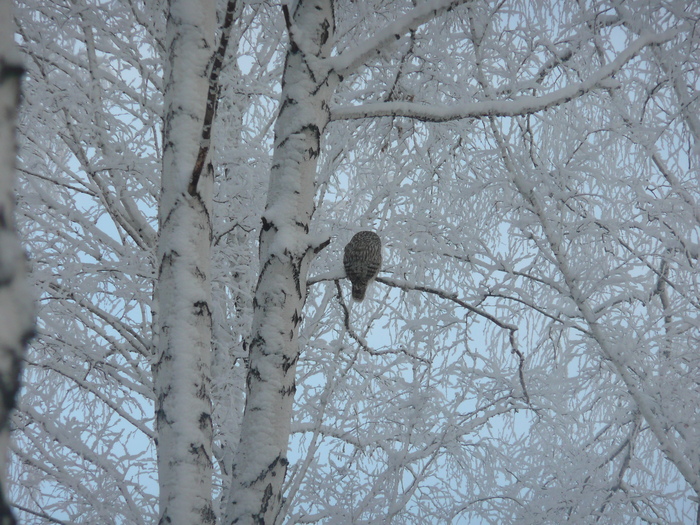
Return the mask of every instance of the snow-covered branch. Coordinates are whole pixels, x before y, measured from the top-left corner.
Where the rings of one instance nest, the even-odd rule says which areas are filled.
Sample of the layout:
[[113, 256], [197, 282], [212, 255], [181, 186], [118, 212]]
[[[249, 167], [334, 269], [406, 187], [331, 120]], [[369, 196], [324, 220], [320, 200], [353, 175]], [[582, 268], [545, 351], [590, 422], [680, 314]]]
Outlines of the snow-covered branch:
[[449, 292], [433, 287], [409, 283], [408, 281], [385, 277], [377, 277], [376, 281], [392, 287], [399, 288], [405, 291], [412, 290], [423, 292], [439, 296], [443, 299], [454, 302], [471, 312], [484, 318], [501, 328], [512, 332], [516, 332], [518, 328], [516, 326], [504, 321], [482, 309], [476, 307], [459, 298], [456, 292]]
[[385, 50], [387, 46], [400, 39], [407, 33], [428, 21], [470, 0], [434, 0], [420, 4], [393, 22], [382, 28], [376, 30], [374, 35], [355, 47], [343, 52], [339, 55], [325, 60], [325, 66], [341, 77], [345, 77], [367, 62], [370, 57]]
[[436, 295], [444, 299], [455, 303], [471, 312], [484, 318], [499, 327], [509, 332], [509, 342], [511, 346], [511, 352], [518, 357], [518, 377], [523, 396], [527, 403], [530, 402], [524, 374], [525, 359], [523, 354], [519, 347], [517, 340], [517, 326], [504, 321], [484, 310], [476, 307], [459, 298], [456, 293], [449, 293], [443, 290], [437, 288], [420, 285], [416, 285], [395, 279], [383, 277], [377, 277], [376, 281], [380, 282], [389, 286], [395, 287], [405, 290], [413, 290]]
[[331, 114], [332, 120], [340, 120], [361, 119], [387, 116], [412, 118], [432, 122], [446, 122], [460, 119], [528, 115], [561, 105], [580, 97], [598, 88], [615, 88], [619, 86], [613, 76], [633, 59], [647, 46], [663, 44], [678, 35], [679, 29], [672, 29], [661, 33], [641, 36], [620, 53], [615, 59], [581, 82], [572, 84], [549, 93], [537, 96], [525, 96], [510, 100], [491, 100], [447, 106], [430, 105], [403, 101], [365, 104], [357, 106], [343, 106], [332, 109]]
[[617, 374], [623, 381], [628, 392], [656, 438], [667, 459], [673, 463], [696, 493], [700, 495], [700, 478], [693, 460], [685, 454], [683, 445], [678, 443], [671, 431], [672, 426], [663, 413], [658, 396], [650, 395], [644, 387], [644, 377], [640, 378], [627, 356], [627, 349], [617, 344], [612, 336], [604, 331], [599, 320], [603, 313], [595, 313], [589, 303], [589, 299], [576, 278], [572, 269], [573, 262], [567, 258], [560, 236], [553, 230], [550, 219], [540, 198], [529, 183], [524, 179], [518, 166], [511, 160], [507, 142], [497, 129], [492, 119], [491, 125], [504, 161], [509, 170], [514, 184], [520, 194], [538, 220], [556, 265], [568, 288], [570, 297], [588, 326], [591, 335], [605, 357], [612, 365]]

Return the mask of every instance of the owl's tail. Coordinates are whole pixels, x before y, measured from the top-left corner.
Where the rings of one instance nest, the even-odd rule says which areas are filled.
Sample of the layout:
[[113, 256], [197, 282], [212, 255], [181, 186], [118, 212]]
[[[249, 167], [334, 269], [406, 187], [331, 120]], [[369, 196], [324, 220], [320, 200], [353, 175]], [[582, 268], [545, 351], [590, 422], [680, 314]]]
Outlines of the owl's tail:
[[367, 288], [366, 284], [360, 284], [352, 283], [352, 296], [354, 300], [358, 301], [363, 301]]

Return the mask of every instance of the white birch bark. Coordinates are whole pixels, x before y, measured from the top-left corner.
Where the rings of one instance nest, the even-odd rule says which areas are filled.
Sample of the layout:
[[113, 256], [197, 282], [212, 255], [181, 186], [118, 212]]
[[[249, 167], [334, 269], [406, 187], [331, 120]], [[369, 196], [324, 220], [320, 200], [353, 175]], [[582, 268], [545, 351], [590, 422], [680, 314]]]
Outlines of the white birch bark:
[[331, 0], [300, 0], [292, 16], [286, 16], [290, 39], [283, 76], [281, 104], [275, 130], [275, 147], [267, 200], [260, 237], [260, 273], [255, 295], [245, 409], [241, 426], [240, 442], [232, 465], [232, 480], [224, 523], [275, 524], [281, 506], [282, 488], [288, 464], [287, 451], [295, 389], [296, 364], [299, 356], [298, 329], [306, 296], [307, 271], [312, 258], [326, 243], [315, 245], [308, 238], [309, 225], [314, 209], [315, 178], [321, 136], [329, 120], [328, 101], [336, 80], [331, 80], [320, 59], [329, 55], [334, 29], [333, 5]]
[[15, 230], [14, 217], [14, 191], [16, 144], [15, 131], [15, 116], [19, 104], [20, 80], [24, 71], [18, 55], [14, 50], [14, 26], [10, 0], [0, 0], [0, 524], [6, 525], [16, 522], [6, 499], [7, 476], [6, 459], [9, 442], [9, 415], [14, 407], [20, 384], [21, 365], [27, 343], [33, 332], [33, 314], [31, 297], [24, 278], [25, 271], [24, 254]]
[[156, 290], [154, 381], [155, 386], [158, 463], [160, 494], [160, 523], [215, 523], [212, 501], [212, 435], [210, 388], [211, 304], [210, 276], [211, 210], [213, 170], [207, 161], [196, 176], [209, 84], [209, 64], [213, 52], [216, 21], [216, 1], [170, 0], [165, 42], [170, 57], [165, 70], [163, 173], [159, 209], [158, 270]]

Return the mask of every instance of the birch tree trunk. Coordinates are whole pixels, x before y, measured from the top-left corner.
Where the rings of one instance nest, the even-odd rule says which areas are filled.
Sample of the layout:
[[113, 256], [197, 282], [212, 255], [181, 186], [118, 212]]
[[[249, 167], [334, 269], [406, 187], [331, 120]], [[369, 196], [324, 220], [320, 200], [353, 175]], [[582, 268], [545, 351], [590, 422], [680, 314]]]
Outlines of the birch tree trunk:
[[16, 523], [6, 499], [7, 478], [6, 457], [9, 441], [9, 417], [15, 403], [20, 384], [21, 365], [27, 343], [33, 332], [33, 316], [29, 291], [24, 280], [24, 254], [16, 234], [14, 222], [14, 178], [16, 149], [15, 128], [15, 116], [19, 104], [20, 80], [24, 70], [17, 54], [13, 52], [14, 27], [10, 0], [0, 0], [0, 524], [5, 525]]
[[210, 387], [211, 301], [210, 279], [211, 209], [213, 170], [208, 162], [198, 162], [209, 84], [209, 66], [213, 48], [216, 23], [216, 1], [170, 0], [165, 40], [169, 57], [165, 72], [163, 173], [159, 209], [158, 268], [156, 291], [154, 381], [155, 386], [158, 463], [160, 494], [160, 523], [215, 523], [212, 501], [212, 433]]
[[334, 28], [333, 5], [331, 0], [300, 0], [292, 17], [285, 11], [290, 40], [283, 74], [281, 104], [275, 130], [275, 146], [267, 200], [260, 237], [260, 272], [254, 300], [254, 312], [247, 379], [246, 402], [241, 428], [240, 442], [232, 465], [232, 481], [224, 523], [275, 524], [281, 506], [282, 488], [288, 464], [287, 451], [295, 389], [296, 364], [299, 356], [298, 329], [306, 296], [307, 269], [313, 256], [328, 243], [313, 244], [308, 237], [309, 225], [314, 209], [315, 179], [321, 136], [329, 120], [328, 102], [334, 84], [321, 62], [330, 52]]

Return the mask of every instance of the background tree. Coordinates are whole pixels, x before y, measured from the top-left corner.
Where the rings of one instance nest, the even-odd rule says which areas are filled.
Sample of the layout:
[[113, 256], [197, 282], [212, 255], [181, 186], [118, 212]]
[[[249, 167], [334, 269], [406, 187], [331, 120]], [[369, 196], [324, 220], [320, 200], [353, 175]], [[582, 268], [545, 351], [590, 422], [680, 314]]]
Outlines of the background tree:
[[[410, 3], [374, 1], [358, 3], [299, 2], [289, 6], [287, 21], [279, 7], [262, 2], [242, 5], [231, 29], [231, 44], [221, 72], [218, 111], [212, 128], [211, 295], [212, 509], [222, 522], [260, 514], [265, 496], [280, 504], [279, 522], [514, 523], [648, 522], [685, 523], [697, 520], [698, 293], [697, 6], [691, 2], [637, 4], [633, 12], [615, 2]], [[157, 520], [153, 376], [152, 293], [158, 282], [156, 211], [160, 202], [163, 69], [172, 48], [165, 44], [165, 5], [124, 1], [103, 8], [81, 4], [20, 4], [16, 20], [30, 75], [21, 123], [22, 229], [30, 241], [33, 277], [41, 292], [39, 336], [29, 352], [26, 392], [15, 422], [14, 498], [26, 521], [150, 522]], [[385, 245], [383, 270], [362, 304], [351, 303], [342, 272], [342, 248], [359, 229], [377, 230]], [[264, 393], [287, 400], [282, 411], [259, 411], [267, 420], [250, 425], [251, 412]], [[291, 435], [288, 472], [282, 484], [287, 426]], [[223, 27], [227, 4], [220, 3], [218, 22]], [[258, 487], [248, 482], [264, 472]]]

